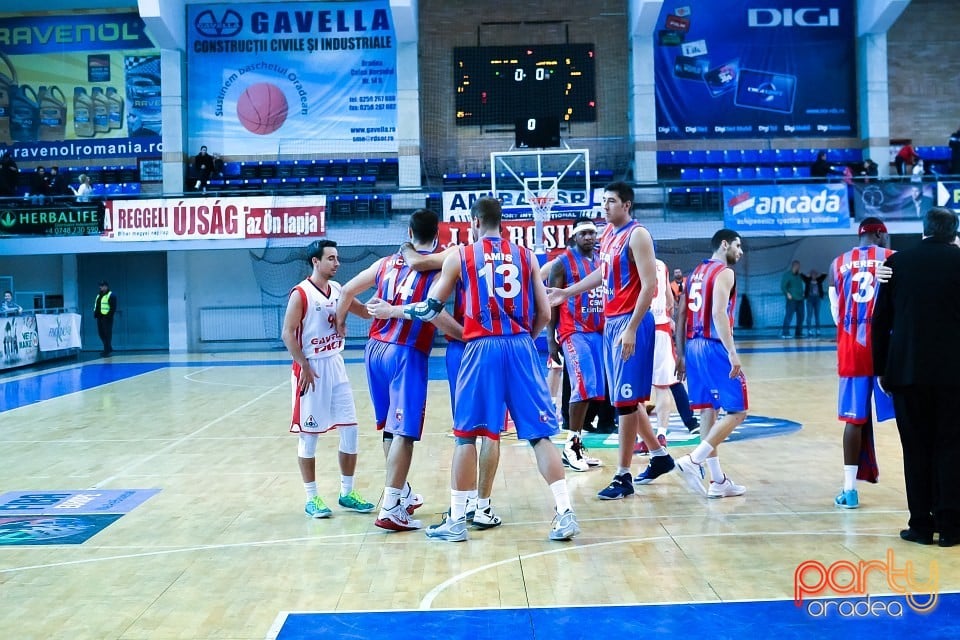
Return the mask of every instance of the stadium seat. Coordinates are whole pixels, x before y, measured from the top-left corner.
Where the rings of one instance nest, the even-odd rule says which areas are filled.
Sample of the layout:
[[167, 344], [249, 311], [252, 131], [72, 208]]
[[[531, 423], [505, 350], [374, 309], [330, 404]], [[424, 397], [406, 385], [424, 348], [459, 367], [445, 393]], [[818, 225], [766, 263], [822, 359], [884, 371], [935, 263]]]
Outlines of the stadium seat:
[[704, 164], [708, 166], [718, 166], [724, 163], [723, 151], [719, 150], [707, 150], [704, 152], [705, 156], [705, 160]]
[[680, 177], [681, 181], [700, 181], [700, 170], [694, 167], [682, 167]]
[[737, 169], [738, 176], [740, 180], [755, 180], [757, 177], [757, 168], [753, 166], [744, 166]]
[[745, 165], [756, 166], [760, 164], [760, 157], [759, 150], [755, 149], [744, 149], [741, 154], [742, 158], [742, 163]]
[[811, 167], [807, 165], [799, 165], [794, 167], [795, 173], [796, 178], [811, 178]]
[[760, 180], [771, 181], [776, 180], [776, 175], [773, 167], [767, 166], [759, 166], [757, 169], [757, 173], [756, 178]]
[[771, 149], [762, 149], [758, 151], [759, 160], [760, 164], [767, 164], [772, 165], [776, 163], [777, 159], [775, 150]]
[[722, 181], [736, 181], [740, 179], [740, 167], [724, 166], [719, 168], [719, 179]]
[[705, 167], [700, 170], [700, 181], [717, 181], [719, 178], [719, 172], [718, 168], [712, 167]]
[[687, 164], [698, 167], [704, 167], [707, 163], [707, 154], [705, 150], [690, 150], [686, 165]]
[[795, 177], [794, 166], [775, 166], [774, 169], [774, 175], [777, 180], [792, 179]]
[[743, 151], [738, 149], [736, 150], [727, 150], [723, 151], [723, 164], [730, 166], [740, 166], [743, 162]]
[[816, 159], [818, 151], [817, 149], [796, 149], [794, 152], [794, 163], [797, 165], [808, 165], [813, 163]]

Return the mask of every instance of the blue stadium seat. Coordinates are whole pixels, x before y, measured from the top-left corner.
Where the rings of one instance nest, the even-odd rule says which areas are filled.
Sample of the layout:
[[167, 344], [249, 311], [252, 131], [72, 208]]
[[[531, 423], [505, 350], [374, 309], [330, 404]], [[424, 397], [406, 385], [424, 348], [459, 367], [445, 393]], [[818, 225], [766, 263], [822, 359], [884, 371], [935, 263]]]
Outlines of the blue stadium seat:
[[818, 150], [816, 149], [796, 149], [794, 152], [794, 162], [798, 165], [811, 164], [815, 161]]
[[656, 153], [656, 160], [658, 165], [672, 165], [676, 163], [673, 160], [673, 152], [666, 150], [658, 150]]
[[681, 170], [680, 177], [682, 181], [700, 181], [700, 169], [693, 167], [682, 167]]
[[795, 171], [796, 178], [811, 178], [811, 167], [807, 165], [799, 165], [794, 167]]
[[740, 166], [743, 162], [743, 151], [738, 149], [736, 150], [727, 150], [723, 151], [723, 164], [731, 166]]
[[757, 169], [757, 173], [756, 178], [762, 180], [767, 180], [772, 181], [776, 179], [774, 168], [769, 166], [759, 166]]
[[743, 149], [742, 152], [742, 163], [745, 165], [756, 166], [760, 164], [760, 157], [759, 150], [753, 149]]
[[718, 168], [712, 167], [705, 167], [700, 170], [700, 181], [717, 181], [719, 178], [719, 172]]
[[671, 155], [673, 160], [672, 164], [679, 165], [688, 165], [692, 164], [691, 159], [691, 155], [690, 151], [684, 150], [671, 151]]
[[777, 165], [791, 165], [795, 162], [794, 149], [775, 149], [774, 151], [776, 160], [775, 161]]
[[724, 160], [723, 151], [719, 150], [707, 150], [704, 152], [705, 156], [705, 165], [712, 166], [717, 166], [723, 164]]
[[753, 180], [757, 178], [757, 168], [753, 166], [744, 166], [737, 169], [738, 176], [740, 180]]
[[759, 160], [760, 164], [768, 164], [772, 165], [776, 163], [777, 160], [775, 151], [772, 149], [762, 149], [758, 150]]
[[724, 166], [719, 168], [719, 179], [722, 181], [735, 181], [740, 179], [739, 168], [731, 166]]
[[689, 164], [698, 167], [702, 167], [707, 164], [707, 155], [705, 150], [701, 150], [690, 150], [687, 164]]
[[842, 163], [849, 164], [862, 162], [863, 157], [861, 149], [850, 148], [841, 150]]
[[789, 179], [793, 179], [795, 177], [794, 166], [775, 166], [774, 169], [774, 175], [777, 180]]

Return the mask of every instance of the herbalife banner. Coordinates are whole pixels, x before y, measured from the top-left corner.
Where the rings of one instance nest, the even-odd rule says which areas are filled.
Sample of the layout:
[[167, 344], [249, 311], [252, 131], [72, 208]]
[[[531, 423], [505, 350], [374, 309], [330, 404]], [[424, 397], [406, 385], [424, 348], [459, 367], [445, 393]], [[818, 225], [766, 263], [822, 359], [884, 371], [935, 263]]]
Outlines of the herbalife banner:
[[788, 230], [804, 230], [826, 228], [850, 228], [850, 215], [846, 184], [822, 184], [818, 185], [754, 185], [724, 188], [724, 222], [726, 227], [740, 231], [751, 231], [759, 233], [776, 233]]
[[397, 152], [398, 146], [396, 133], [397, 115], [396, 45], [389, 0], [358, 2], [188, 5], [187, 37], [188, 139], [194, 153], [202, 144], [226, 155], [304, 156], [315, 153]]
[[37, 206], [11, 207], [0, 206], [0, 236], [69, 236], [96, 235], [100, 233], [99, 225], [102, 218], [102, 203], [74, 204], [55, 202], [48, 205]]
[[[136, 12], [66, 14], [0, 18], [0, 150], [9, 149], [17, 161], [31, 161], [55, 165], [61, 160], [88, 160], [102, 158], [158, 156], [161, 151], [161, 80], [159, 52], [146, 32], [144, 22]], [[23, 8], [44, 9], [42, 5], [32, 6], [25, 3]]]
[[72, 348], [81, 348], [81, 315], [74, 313], [65, 313], [61, 314], [36, 314], [37, 331], [40, 351], [46, 352]]

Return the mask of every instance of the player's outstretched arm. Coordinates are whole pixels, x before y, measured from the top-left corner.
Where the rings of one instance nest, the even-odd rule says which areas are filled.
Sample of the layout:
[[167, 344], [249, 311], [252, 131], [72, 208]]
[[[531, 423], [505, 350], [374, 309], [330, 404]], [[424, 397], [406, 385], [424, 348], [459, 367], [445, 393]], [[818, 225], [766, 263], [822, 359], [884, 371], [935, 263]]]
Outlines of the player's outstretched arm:
[[446, 301], [450, 296], [460, 277], [461, 264], [460, 251], [449, 254], [444, 261], [440, 276], [434, 280], [425, 300], [420, 302], [409, 304], [403, 307], [403, 313], [406, 318], [427, 321], [431, 321], [440, 314]]
[[602, 278], [601, 269], [596, 269], [578, 282], [563, 289], [559, 289], [551, 288], [548, 294], [548, 302], [552, 307], [561, 304], [567, 299], [598, 287], [602, 284]]
[[[361, 293], [376, 285], [376, 275], [383, 260], [381, 258], [342, 286], [341, 293], [336, 312], [336, 321], [339, 335], [346, 336], [340, 330], [345, 327], [347, 313], [352, 311], [356, 314], [366, 318], [370, 317], [365, 308], [356, 298]], [[364, 307], [361, 312], [360, 307]]]
[[401, 252], [406, 263], [415, 271], [421, 272], [436, 271], [442, 269], [443, 264], [446, 257], [453, 253], [458, 251], [459, 246], [451, 246], [441, 252], [429, 254], [422, 254], [417, 251], [411, 243], [407, 242], [401, 246]]

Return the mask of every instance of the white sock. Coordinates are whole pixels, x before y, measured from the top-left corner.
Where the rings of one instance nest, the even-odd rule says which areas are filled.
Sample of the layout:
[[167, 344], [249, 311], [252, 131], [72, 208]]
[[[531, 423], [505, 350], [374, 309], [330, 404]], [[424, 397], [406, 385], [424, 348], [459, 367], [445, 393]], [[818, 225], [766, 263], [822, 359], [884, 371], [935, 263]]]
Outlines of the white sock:
[[467, 493], [467, 497], [468, 501], [474, 501], [474, 502], [478, 501], [478, 490], [474, 489], [476, 490], [469, 490]]
[[631, 471], [629, 467], [618, 467], [615, 475], [618, 476], [625, 474], [629, 474], [632, 472]]
[[722, 470], [718, 457], [715, 456], [706, 458], [706, 463], [711, 475], [712, 481], [717, 483], [721, 483], [725, 480], [725, 475]]
[[702, 464], [714, 450], [714, 447], [707, 442], [704, 441], [699, 444], [690, 455], [692, 461], [697, 464]]
[[314, 482], [304, 483], [304, 487], [308, 500], [318, 495], [317, 486], [315, 480]]
[[384, 511], [388, 511], [394, 507], [401, 503], [401, 499], [402, 489], [391, 487], [385, 487], [384, 491], [383, 508]]
[[561, 479], [549, 485], [555, 499], [557, 513], [562, 514], [571, 509], [571, 503], [565, 479]]
[[490, 505], [491, 501], [489, 497], [487, 498], [477, 498], [477, 510], [481, 511], [487, 509]]
[[665, 456], [669, 455], [666, 449], [662, 447], [650, 452], [651, 457]]
[[854, 490], [856, 487], [856, 478], [858, 470], [858, 465], [844, 465], [844, 491]]
[[453, 521], [464, 519], [466, 511], [466, 504], [469, 491], [465, 491], [451, 490], [451, 503], [450, 516]]
[[349, 494], [353, 489], [354, 485], [354, 477], [341, 475], [340, 480], [341, 485], [340, 494], [341, 496], [345, 496]]

